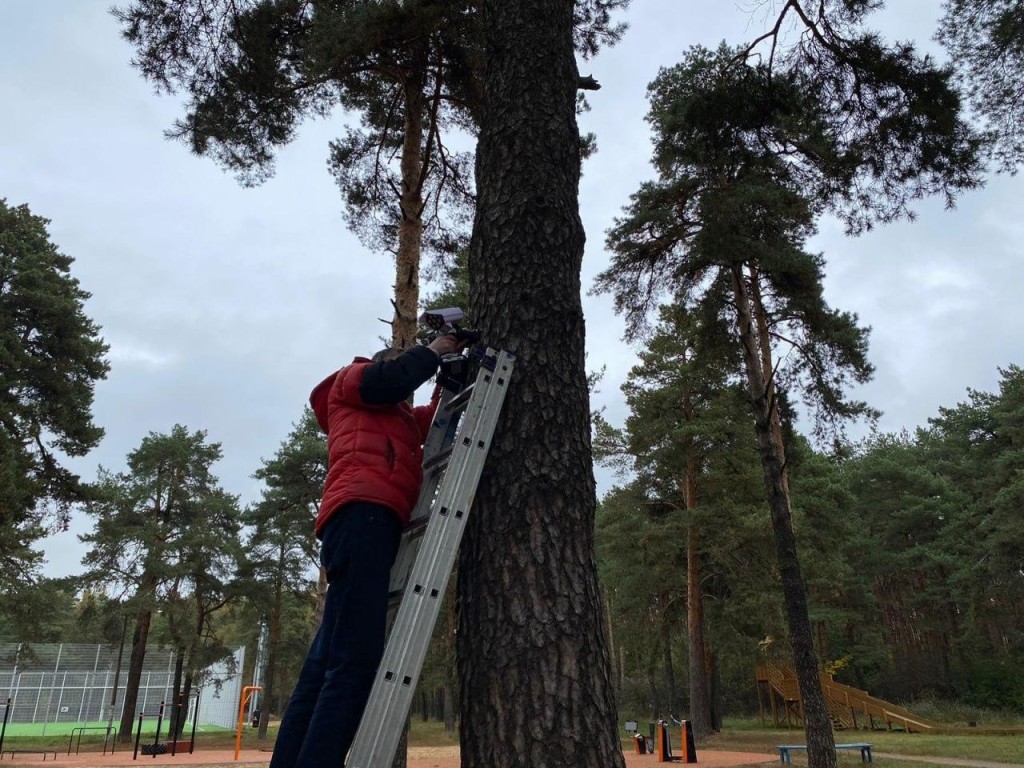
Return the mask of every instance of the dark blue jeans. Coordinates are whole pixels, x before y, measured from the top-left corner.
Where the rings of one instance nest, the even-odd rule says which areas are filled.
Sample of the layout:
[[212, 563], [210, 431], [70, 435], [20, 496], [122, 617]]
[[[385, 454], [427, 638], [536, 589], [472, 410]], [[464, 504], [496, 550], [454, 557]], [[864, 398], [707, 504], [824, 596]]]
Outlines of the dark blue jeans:
[[281, 724], [270, 764], [270, 768], [341, 768], [357, 729], [384, 649], [390, 569], [396, 557], [402, 526], [394, 511], [379, 505], [361, 502], [349, 504], [334, 513], [322, 532], [321, 563], [326, 570], [329, 585], [322, 623], [313, 641]]

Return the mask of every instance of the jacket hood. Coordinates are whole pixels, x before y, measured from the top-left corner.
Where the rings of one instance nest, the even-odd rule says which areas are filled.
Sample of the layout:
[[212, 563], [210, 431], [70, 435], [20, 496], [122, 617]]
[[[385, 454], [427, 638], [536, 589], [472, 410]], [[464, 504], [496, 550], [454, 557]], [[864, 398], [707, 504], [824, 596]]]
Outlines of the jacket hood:
[[328, 400], [331, 389], [336, 377], [340, 371], [335, 371], [326, 377], [319, 383], [315, 386], [310, 395], [309, 401], [318, 423], [321, 429], [325, 434], [328, 433]]
[[[318, 423], [321, 429], [325, 434], [329, 433], [328, 408], [329, 394], [336, 378], [342, 369], [339, 369], [326, 377], [314, 387], [310, 395], [309, 401]], [[356, 356], [352, 363], [364, 363], [371, 362], [369, 358]]]

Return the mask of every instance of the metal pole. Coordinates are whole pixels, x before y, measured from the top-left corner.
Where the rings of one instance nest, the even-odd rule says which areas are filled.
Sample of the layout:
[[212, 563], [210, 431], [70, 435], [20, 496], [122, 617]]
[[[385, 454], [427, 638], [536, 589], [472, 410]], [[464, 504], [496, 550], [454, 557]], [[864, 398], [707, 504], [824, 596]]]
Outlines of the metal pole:
[[157, 751], [162, 724], [163, 716], [164, 714], [165, 702], [161, 701], [158, 714], [156, 733], [154, 739], [153, 758], [157, 758]]
[[[67, 674], [66, 670], [63, 674], [61, 688], [56, 709], [54, 722], [58, 724], [59, 720], [60, 711], [67, 682]], [[51, 694], [51, 701], [52, 699], [52, 692]]]
[[2, 724], [0, 727], [0, 755], [2, 755], [2, 748], [6, 730], [9, 715], [11, 708], [11, 698], [7, 697], [5, 704], [5, 709]]
[[197, 691], [195, 698], [195, 710], [193, 715], [193, 719], [190, 743], [189, 752], [191, 755], [194, 751], [195, 743], [195, 738], [198, 716], [199, 712], [200, 696], [201, 691]]
[[239, 708], [237, 729], [236, 732], [236, 740], [234, 756], [234, 760], [238, 761], [241, 746], [242, 734], [245, 712], [245, 708], [247, 701], [252, 693], [260, 689], [254, 686], [247, 686], [242, 689], [242, 694]]
[[[264, 657], [266, 650], [265, 646], [267, 640], [266, 636], [268, 627], [265, 621], [261, 620], [257, 644], [252, 681], [252, 686], [261, 688], [262, 684], [262, 669], [264, 662]], [[259, 695], [257, 691], [250, 699], [247, 714], [248, 721], [251, 722], [259, 700]]]
[[141, 736], [141, 732], [143, 719], [144, 714], [140, 714], [139, 717], [138, 727], [133, 755], [133, 760], [136, 760], [138, 753]]
[[[39, 681], [37, 687], [37, 696], [34, 708], [31, 722], [35, 725], [43, 683], [43, 676], [45, 673], [39, 671]], [[43, 733], [45, 736], [45, 716], [44, 721]]]
[[148, 693], [151, 685], [152, 673], [147, 671], [146, 682], [145, 686], [143, 690], [143, 697], [142, 710], [145, 711], [147, 707], [148, 701]]

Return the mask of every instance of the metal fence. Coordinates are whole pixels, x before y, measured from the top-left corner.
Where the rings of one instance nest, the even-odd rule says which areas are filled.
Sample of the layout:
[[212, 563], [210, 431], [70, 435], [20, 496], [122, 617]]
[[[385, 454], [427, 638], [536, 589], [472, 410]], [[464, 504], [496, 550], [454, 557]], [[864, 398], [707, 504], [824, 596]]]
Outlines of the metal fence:
[[[71, 723], [104, 722], [111, 719], [111, 700], [117, 665], [118, 647], [109, 645], [64, 644], [0, 644], [0, 702], [10, 697], [9, 723]], [[204, 674], [200, 698], [199, 723], [232, 727], [241, 689], [241, 672], [244, 660], [244, 648], [238, 648], [232, 659], [213, 666]], [[136, 712], [141, 713], [157, 712], [160, 702], [172, 701], [175, 657], [173, 650], [161, 648], [148, 648], [141, 676]], [[116, 722], [121, 718], [127, 674], [128, 653], [124, 654], [112, 719]]]

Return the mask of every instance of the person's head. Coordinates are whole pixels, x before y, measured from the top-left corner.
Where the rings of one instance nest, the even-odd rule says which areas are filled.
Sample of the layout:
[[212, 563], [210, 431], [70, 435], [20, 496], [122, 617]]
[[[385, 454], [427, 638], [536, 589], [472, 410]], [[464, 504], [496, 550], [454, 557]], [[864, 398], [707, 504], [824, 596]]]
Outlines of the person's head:
[[372, 357], [372, 362], [376, 363], [378, 362], [394, 360], [402, 354], [403, 350], [393, 347], [387, 347], [375, 353]]

